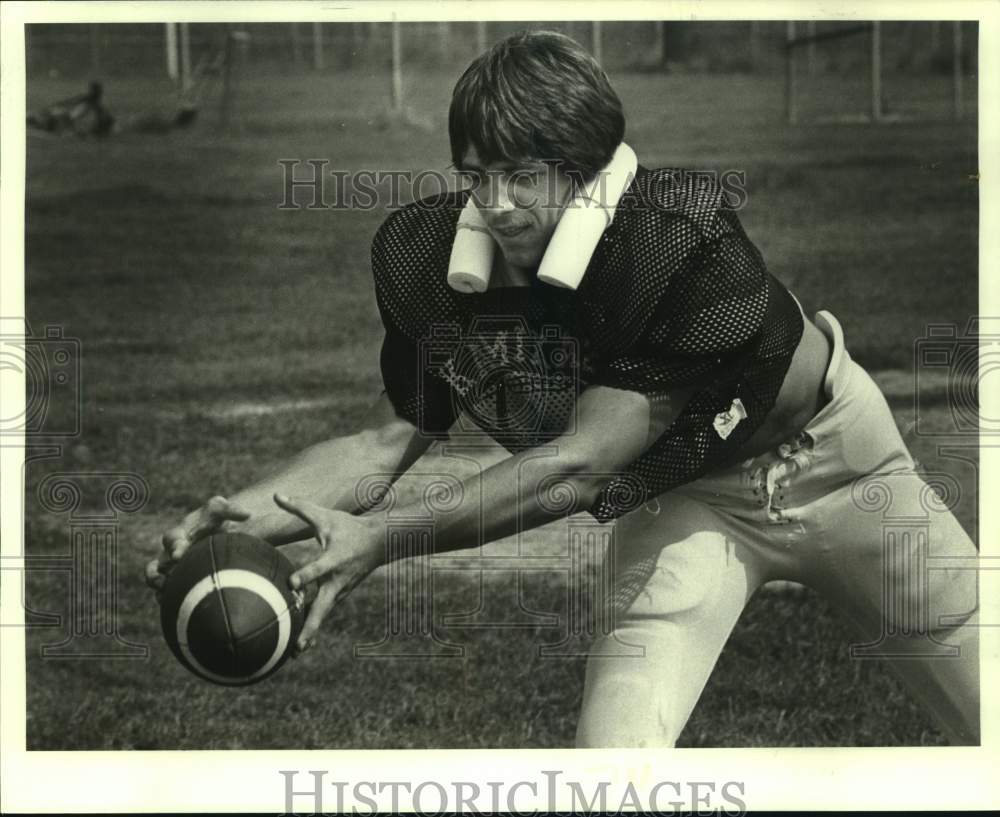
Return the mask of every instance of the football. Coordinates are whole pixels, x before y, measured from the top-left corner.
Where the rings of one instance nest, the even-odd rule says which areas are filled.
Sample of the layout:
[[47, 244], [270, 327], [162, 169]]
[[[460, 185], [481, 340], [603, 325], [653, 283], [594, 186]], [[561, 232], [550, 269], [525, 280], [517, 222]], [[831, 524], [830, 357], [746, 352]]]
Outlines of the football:
[[203, 679], [219, 684], [233, 686], [257, 683], [279, 669], [289, 656], [303, 625], [305, 612], [302, 598], [288, 587], [288, 578], [294, 571], [293, 565], [281, 552], [260, 539], [242, 533], [218, 533], [194, 543], [167, 576], [161, 598], [161, 624], [164, 636], [173, 653], [184, 666]]

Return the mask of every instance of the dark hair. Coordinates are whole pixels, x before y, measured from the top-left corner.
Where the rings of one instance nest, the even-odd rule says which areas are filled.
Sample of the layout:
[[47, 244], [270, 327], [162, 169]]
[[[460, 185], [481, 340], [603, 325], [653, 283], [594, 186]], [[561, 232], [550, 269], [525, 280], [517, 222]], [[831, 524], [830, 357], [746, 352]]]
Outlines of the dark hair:
[[456, 83], [449, 112], [449, 133], [453, 163], [459, 168], [471, 145], [484, 162], [513, 161], [536, 161], [559, 162], [564, 169], [590, 179], [609, 162], [624, 136], [625, 122], [621, 102], [600, 65], [583, 47], [567, 36], [551, 31], [523, 31], [503, 39], [475, 60]]

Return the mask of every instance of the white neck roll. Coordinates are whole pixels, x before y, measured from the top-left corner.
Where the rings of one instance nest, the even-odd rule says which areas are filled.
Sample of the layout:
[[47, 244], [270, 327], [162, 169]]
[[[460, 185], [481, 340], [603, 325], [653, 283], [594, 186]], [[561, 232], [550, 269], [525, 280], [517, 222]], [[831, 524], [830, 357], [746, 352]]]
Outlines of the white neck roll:
[[[575, 290], [579, 286], [599, 240], [612, 221], [622, 195], [634, 178], [638, 165], [636, 154], [627, 144], [621, 142], [610, 162], [568, 203], [547, 246], [538, 271], [538, 279], [551, 285]], [[459, 218], [450, 260], [447, 279], [450, 286], [463, 294], [485, 292], [489, 285], [496, 245], [474, 200], [470, 197]]]

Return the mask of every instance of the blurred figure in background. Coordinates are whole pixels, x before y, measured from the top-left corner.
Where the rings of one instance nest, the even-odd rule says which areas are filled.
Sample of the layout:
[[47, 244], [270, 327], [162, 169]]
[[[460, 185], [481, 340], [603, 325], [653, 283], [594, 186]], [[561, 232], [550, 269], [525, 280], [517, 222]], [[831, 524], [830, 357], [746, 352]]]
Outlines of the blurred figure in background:
[[97, 81], [91, 81], [87, 92], [54, 103], [37, 112], [28, 112], [27, 125], [51, 133], [58, 134], [70, 132], [78, 136], [89, 136], [104, 137], [111, 133], [115, 124], [115, 117], [102, 105], [103, 85]]

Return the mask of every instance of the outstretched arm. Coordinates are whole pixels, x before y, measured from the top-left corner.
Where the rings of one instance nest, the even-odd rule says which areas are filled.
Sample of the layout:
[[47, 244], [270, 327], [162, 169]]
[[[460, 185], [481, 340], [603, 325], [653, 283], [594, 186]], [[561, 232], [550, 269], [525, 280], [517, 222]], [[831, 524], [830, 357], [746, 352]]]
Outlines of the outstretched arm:
[[364, 476], [374, 473], [398, 476], [409, 468], [429, 446], [431, 439], [419, 434], [414, 426], [396, 416], [387, 396], [383, 394], [367, 414], [364, 423], [353, 433], [316, 444], [295, 455], [266, 478], [228, 498], [215, 496], [163, 534], [161, 552], [146, 567], [147, 582], [154, 587], [161, 586], [165, 575], [193, 542], [217, 530], [242, 531], [278, 545], [312, 537], [313, 530], [297, 517], [291, 516], [274, 505], [274, 493], [294, 494], [315, 505], [353, 514], [363, 511], [354, 488]]
[[[463, 500], [459, 507], [435, 514], [434, 551], [452, 551], [499, 539], [522, 530], [527, 530], [590, 507], [609, 478], [637, 458], [681, 410], [688, 394], [679, 394], [663, 409], [653, 410], [650, 399], [636, 392], [600, 386], [586, 389], [577, 402], [577, 423], [574, 433], [563, 435], [543, 449], [530, 449], [499, 462], [463, 486]], [[386, 553], [386, 518], [383, 511], [356, 516], [334, 512], [299, 497], [277, 496], [274, 501], [311, 527], [325, 550], [320, 557], [291, 576], [294, 589], [319, 579], [319, 591], [299, 640], [300, 649], [306, 648], [333, 605], [378, 566], [407, 553]], [[394, 526], [407, 517], [426, 518], [428, 511], [423, 505], [393, 509]], [[558, 489], [571, 499], [567, 503], [546, 501], [546, 491], [553, 489], [553, 480], [561, 484]]]
[[372, 474], [393, 475], [393, 480], [407, 470], [429, 448], [432, 438], [420, 435], [414, 426], [396, 416], [387, 396], [383, 394], [368, 413], [363, 424], [352, 434], [320, 442], [293, 456], [276, 471], [261, 481], [233, 495], [232, 501], [252, 514], [246, 521], [227, 523], [227, 529], [245, 532], [263, 539], [276, 546], [311, 537], [312, 529], [275, 506], [273, 496], [278, 493], [300, 496], [321, 506], [353, 514], [367, 510], [356, 493], [356, 486], [366, 476]]

